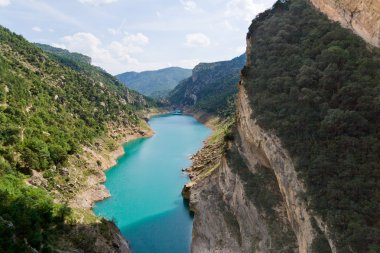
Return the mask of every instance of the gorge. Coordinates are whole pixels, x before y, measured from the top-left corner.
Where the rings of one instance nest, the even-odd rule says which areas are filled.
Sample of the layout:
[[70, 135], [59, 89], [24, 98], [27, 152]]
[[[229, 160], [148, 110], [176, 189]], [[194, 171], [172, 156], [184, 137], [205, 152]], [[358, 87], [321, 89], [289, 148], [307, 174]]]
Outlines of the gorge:
[[190, 252], [190, 248], [192, 224], [192, 219], [187, 207], [180, 194], [182, 187], [189, 178], [180, 170], [190, 165], [189, 156], [197, 151], [202, 145], [202, 141], [210, 134], [210, 130], [190, 116], [182, 115], [167, 115], [151, 117], [149, 124], [156, 134], [149, 138], [140, 139], [127, 143], [124, 147], [126, 154], [118, 159], [117, 165], [108, 171], [105, 185], [109, 190], [112, 196], [105, 200], [96, 204], [94, 210], [97, 215], [102, 216], [114, 221], [128, 240], [133, 252], [140, 253], [154, 252], [158, 253], [173, 252], [183, 253]]
[[[0, 26], [0, 252], [159, 252], [228, 253], [274, 252], [325, 253], [380, 253], [380, 228], [378, 215], [380, 211], [380, 133], [380, 51], [379, 47], [380, 15], [379, 1], [317, 0], [278, 0], [271, 8], [256, 16], [248, 29], [245, 54], [228, 61], [198, 64], [193, 70], [183, 69], [170, 68], [155, 72], [127, 72], [124, 76], [130, 87], [138, 87], [147, 95], [161, 99], [156, 101], [128, 88], [102, 69], [91, 65], [91, 57], [42, 44], [31, 44], [21, 37]], [[149, 91], [152, 74], [160, 76], [171, 71], [171, 78], [155, 83], [157, 87]], [[193, 115], [151, 115], [179, 108]], [[141, 39], [146, 44], [149, 40], [141, 34], [124, 41]], [[187, 77], [172, 90], [174, 79]], [[204, 50], [216, 45], [206, 40]], [[213, 132], [200, 123], [195, 118], [213, 127]], [[141, 47], [130, 47], [141, 53]], [[141, 82], [134, 86], [133, 79]]]
[[[378, 163], [378, 145], [369, 144], [364, 140], [379, 139], [377, 131], [379, 106], [374, 100], [378, 93], [379, 67], [379, 49], [367, 45], [362, 39], [329, 20], [308, 1], [277, 1], [273, 8], [257, 16], [251, 24], [247, 37], [247, 62], [241, 73], [237, 103], [236, 125], [226, 135], [219, 166], [206, 179], [195, 182], [190, 190], [190, 206], [195, 213], [193, 233], [192, 252], [378, 252], [380, 228], [376, 222], [379, 208], [376, 192], [379, 192]], [[345, 1], [331, 1], [344, 9]], [[368, 107], [360, 106], [365, 101], [373, 105]], [[206, 163], [201, 170], [210, 170]], [[365, 145], [370, 145], [372, 149], [366, 150]], [[366, 61], [369, 65], [361, 66]]]

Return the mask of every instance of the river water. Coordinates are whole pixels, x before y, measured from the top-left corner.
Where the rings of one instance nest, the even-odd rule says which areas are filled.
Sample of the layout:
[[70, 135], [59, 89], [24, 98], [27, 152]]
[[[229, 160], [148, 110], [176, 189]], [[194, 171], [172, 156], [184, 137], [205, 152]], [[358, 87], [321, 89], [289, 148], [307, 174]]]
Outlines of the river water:
[[167, 115], [154, 117], [148, 123], [155, 132], [154, 137], [135, 140], [124, 145], [125, 153], [118, 161], [117, 165], [106, 172], [107, 180], [105, 185], [113, 197], [97, 203], [93, 211], [98, 215], [114, 221], [130, 244], [133, 253], [189, 253], [190, 249], [192, 225], [192, 218], [181, 195], [181, 189], [188, 180], [188, 176], [180, 171], [191, 164], [189, 157], [202, 147], [203, 142], [212, 131], [190, 116], [182, 115]]

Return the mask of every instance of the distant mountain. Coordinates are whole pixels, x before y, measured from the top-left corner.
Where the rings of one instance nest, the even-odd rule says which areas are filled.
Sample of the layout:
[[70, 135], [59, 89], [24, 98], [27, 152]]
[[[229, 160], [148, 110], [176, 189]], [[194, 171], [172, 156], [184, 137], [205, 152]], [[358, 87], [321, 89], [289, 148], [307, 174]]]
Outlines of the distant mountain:
[[118, 75], [115, 77], [128, 87], [139, 92], [144, 95], [155, 98], [163, 97], [167, 95], [179, 82], [191, 76], [191, 70], [178, 67], [171, 67], [153, 71], [135, 72], [126, 72]]
[[201, 63], [194, 68], [191, 77], [181, 81], [169, 95], [169, 100], [172, 104], [184, 106], [192, 106], [196, 109], [200, 109], [212, 113], [219, 113], [228, 107], [228, 99], [232, 100], [233, 95], [237, 93], [237, 83], [239, 82], [240, 72], [244, 65], [246, 60], [245, 54], [244, 54], [229, 61], [224, 61], [212, 63]]

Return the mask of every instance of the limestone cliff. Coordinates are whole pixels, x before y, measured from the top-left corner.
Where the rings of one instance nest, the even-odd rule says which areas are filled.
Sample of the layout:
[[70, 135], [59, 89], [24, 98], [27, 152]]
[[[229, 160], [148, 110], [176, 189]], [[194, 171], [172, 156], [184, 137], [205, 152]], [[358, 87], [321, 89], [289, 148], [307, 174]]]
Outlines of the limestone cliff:
[[348, 0], [311, 0], [312, 3], [321, 11], [326, 14], [329, 18], [342, 24], [342, 26], [348, 28], [352, 30], [360, 36], [366, 41], [376, 47], [380, 47], [380, 1], [376, 0], [354, 0], [356, 1]]
[[[313, 214], [307, 209], [307, 205], [300, 197], [304, 191], [304, 186], [298, 179], [294, 166], [286, 150], [282, 148], [278, 138], [260, 128], [251, 116], [252, 110], [244, 87], [240, 84], [238, 98], [237, 134], [234, 141], [228, 144], [228, 149], [218, 169], [209, 177], [194, 186], [191, 190], [191, 209], [195, 212], [193, 233], [192, 252], [306, 252], [312, 252], [312, 242], [321, 236], [321, 229], [325, 230], [323, 224], [319, 224], [319, 228], [315, 227], [318, 217], [313, 218]], [[331, 251], [336, 252], [333, 244], [330, 240]], [[322, 238], [327, 235], [327, 231], [323, 231]]]
[[[376, 210], [375, 195], [365, 196], [376, 192], [376, 186], [371, 186], [371, 191], [359, 196], [358, 201], [363, 200], [375, 207], [356, 220], [355, 205], [342, 207], [343, 200], [352, 202], [358, 192], [354, 179], [359, 177], [376, 180], [376, 169], [363, 170], [371, 156], [378, 162], [378, 153], [355, 146], [351, 151], [346, 148], [332, 150], [343, 136], [356, 135], [351, 140], [372, 136], [368, 129], [369, 125], [379, 126], [368, 108], [359, 108], [360, 96], [378, 94], [370, 87], [378, 87], [376, 79], [380, 71], [375, 66], [368, 75], [361, 71], [361, 62], [366, 61], [378, 66], [377, 49], [370, 47], [357, 36], [333, 23], [311, 6], [310, 1], [291, 0], [277, 2], [273, 8], [259, 15], [252, 23], [247, 38], [247, 62], [241, 73], [237, 103], [236, 125], [232, 137], [225, 138], [224, 147], [219, 150], [223, 155], [207, 177], [199, 181], [199, 175], [209, 170], [196, 159], [195, 167], [189, 169], [193, 182], [185, 189], [190, 198], [190, 207], [194, 214], [192, 253], [219, 252], [301, 252], [378, 252], [378, 226], [370, 220], [377, 216], [371, 210]], [[379, 9], [376, 1], [325, 1], [311, 0], [320, 10], [361, 36], [372, 45], [379, 46]], [[339, 130], [326, 139], [323, 123], [330, 119], [329, 113], [337, 112], [336, 108], [367, 117], [363, 126], [366, 131], [358, 133], [359, 125], [351, 130]], [[357, 154], [368, 159], [355, 163], [355, 173], [351, 172], [345, 158], [352, 158]], [[356, 73], [352, 76], [343, 71], [330, 69], [334, 64], [342, 69], [352, 63], [349, 70]], [[342, 94], [354, 84], [364, 90], [349, 94]], [[342, 61], [338, 54], [329, 54], [335, 50], [344, 52], [346, 60]], [[343, 156], [328, 165], [329, 158], [322, 153], [338, 157]], [[345, 124], [356, 124], [356, 120], [347, 117]], [[329, 73], [335, 74], [335, 79], [331, 78], [332, 82], [326, 82]], [[300, 162], [303, 154], [310, 156], [306, 162]], [[340, 80], [340, 86], [330, 94], [331, 89]], [[360, 82], [363, 76], [368, 77], [369, 83]], [[336, 198], [334, 185], [341, 194]], [[346, 226], [350, 223], [361, 224], [356, 227]], [[373, 105], [374, 110], [379, 110], [379, 105]], [[200, 158], [208, 154], [197, 154]], [[367, 204], [359, 204], [360, 209]], [[297, 150], [290, 145], [299, 146]], [[347, 191], [340, 191], [343, 186]], [[323, 147], [322, 142], [329, 144]]]

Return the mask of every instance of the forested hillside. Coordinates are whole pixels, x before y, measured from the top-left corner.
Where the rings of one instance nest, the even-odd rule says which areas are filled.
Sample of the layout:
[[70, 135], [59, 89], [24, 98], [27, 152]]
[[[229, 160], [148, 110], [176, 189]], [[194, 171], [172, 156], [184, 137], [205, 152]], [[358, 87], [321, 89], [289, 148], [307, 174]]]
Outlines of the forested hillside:
[[77, 65], [84, 64], [90, 65], [91, 63], [91, 58], [85, 55], [79, 53], [73, 52], [67, 51], [69, 50], [54, 47], [49, 45], [38, 43], [34, 43], [34, 45], [42, 49], [42, 50], [55, 56], [63, 62], [65, 62], [64, 59], [67, 62], [71, 61], [72, 63]]
[[172, 104], [182, 106], [190, 106], [197, 110], [203, 110], [210, 113], [217, 114], [222, 114], [226, 113], [226, 110], [230, 112], [234, 111], [234, 96], [237, 91], [237, 84], [239, 80], [240, 70], [244, 66], [246, 57], [245, 54], [228, 61], [224, 61], [212, 63], [202, 63], [196, 66], [193, 70], [192, 76], [179, 83], [174, 90], [169, 93], [169, 100]]
[[[129, 128], [139, 128], [142, 122], [134, 111], [148, 107], [150, 102], [140, 95], [130, 91], [110, 75], [99, 69], [90, 65], [88, 57], [77, 55], [68, 59], [66, 52], [57, 55], [47, 54], [21, 37], [0, 26], [0, 188], [0, 252], [29, 252], [34, 249], [40, 252], [48, 252], [55, 248], [57, 239], [57, 231], [64, 229], [61, 234], [71, 234], [64, 222], [71, 212], [65, 204], [53, 204], [53, 196], [69, 196], [75, 189], [72, 181], [69, 160], [80, 153], [83, 146], [92, 145], [96, 139], [106, 135], [109, 126]], [[33, 174], [41, 175], [42, 183], [39, 188], [27, 186], [24, 182]], [[70, 246], [80, 249], [86, 241], [79, 240]], [[99, 230], [99, 225], [94, 224], [92, 232]], [[107, 230], [108, 225], [104, 224], [103, 228]], [[80, 165], [72, 168], [81, 169]], [[92, 239], [90, 234], [87, 239]]]
[[94, 80], [104, 83], [117, 90], [117, 92], [125, 98], [129, 104], [130, 104], [136, 109], [141, 109], [147, 106], [153, 106], [157, 104], [151, 99], [143, 96], [139, 93], [133, 90], [127, 89], [123, 86], [121, 82], [116, 78], [99, 67], [91, 65], [91, 58], [87, 56], [81, 54], [58, 48], [43, 44], [35, 43], [36, 46], [40, 48], [46, 53], [48, 54], [50, 58], [55, 60], [60, 64], [64, 65]]
[[162, 98], [166, 97], [173, 88], [181, 81], [191, 76], [191, 70], [177, 67], [169, 67], [171, 68], [160, 69], [160, 70], [137, 72], [127, 72], [117, 75], [116, 78], [122, 82], [128, 87], [141, 93], [147, 96], [154, 98]]
[[[190, 199], [190, 206], [194, 212], [192, 252], [204, 252], [205, 247], [210, 252], [311, 252], [315, 253], [380, 252], [380, 193], [380, 49], [372, 46], [351, 31], [330, 20], [307, 0], [278, 0], [272, 8], [258, 15], [251, 24], [247, 37], [247, 62], [241, 72], [237, 104], [236, 123], [224, 133], [223, 154], [217, 169], [207, 167], [216, 159], [213, 150], [197, 154], [195, 167], [190, 168], [194, 181], [183, 190]], [[331, 1], [341, 9], [330, 12], [349, 9], [352, 5], [347, 1]], [[360, 17], [366, 21], [379, 14], [374, 10], [362, 10], [362, 13], [373, 13], [372, 17]], [[198, 172], [211, 171], [200, 183]], [[207, 160], [203, 165], [201, 159]], [[351, 19], [356, 15], [352, 12]]]
[[312, 210], [322, 217], [323, 221], [327, 223], [332, 237], [336, 244], [338, 252], [380, 252], [380, 227], [379, 223], [380, 201], [380, 169], [380, 53], [379, 49], [370, 46], [352, 32], [329, 20], [306, 1], [298, 0], [291, 0], [284, 3], [278, 2], [273, 8], [259, 15], [250, 26], [248, 36], [249, 45], [247, 65], [242, 72], [244, 86], [247, 90], [253, 111], [252, 116], [260, 126], [269, 131], [274, 131], [280, 138], [284, 146], [290, 153], [298, 173], [306, 184], [307, 191], [304, 197]]

